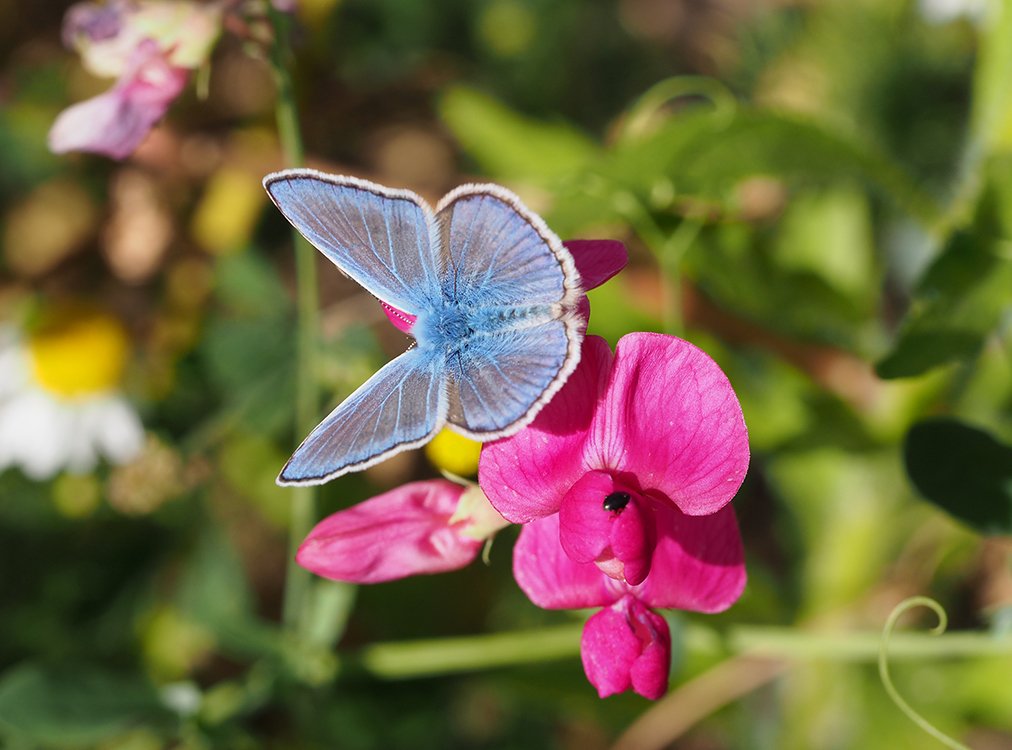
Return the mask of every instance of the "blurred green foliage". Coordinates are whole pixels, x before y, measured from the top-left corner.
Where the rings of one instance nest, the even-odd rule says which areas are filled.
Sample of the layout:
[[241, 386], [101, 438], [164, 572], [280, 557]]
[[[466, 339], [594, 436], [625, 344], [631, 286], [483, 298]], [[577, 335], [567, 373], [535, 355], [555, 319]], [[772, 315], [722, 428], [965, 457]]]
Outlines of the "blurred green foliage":
[[[515, 190], [563, 237], [621, 238], [631, 250], [630, 268], [592, 294], [591, 330], [612, 342], [635, 329], [683, 334], [717, 358], [739, 394], [751, 435], [753, 467], [735, 503], [748, 557], [750, 585], [738, 605], [716, 618], [670, 613], [676, 645], [672, 689], [689, 691], [660, 712], [679, 718], [699, 701], [709, 707], [676, 731], [662, 726], [657, 745], [760, 750], [928, 747], [930, 741], [886, 700], [867, 651], [854, 656], [846, 645], [878, 631], [892, 607], [908, 594], [931, 594], [945, 605], [956, 628], [1009, 637], [1012, 575], [1009, 451], [1012, 429], [1012, 2], [999, 0], [977, 15], [972, 0], [821, 0], [817, 2], [501, 0], [304, 0], [296, 15], [294, 75], [311, 164], [438, 196], [462, 181], [495, 179]], [[261, 175], [280, 166], [268, 67], [246, 51], [256, 43], [230, 37], [214, 52], [206, 101], [188, 93], [133, 158], [122, 163], [48, 153], [44, 135], [59, 110], [102, 89], [59, 44], [60, 7], [0, 0], [0, 315], [11, 324], [67, 297], [98, 302], [125, 321], [135, 346], [125, 386], [158, 446], [130, 466], [33, 483], [14, 468], [0, 474], [0, 735], [9, 748], [604, 748], [652, 708], [632, 695], [599, 701], [581, 673], [575, 637], [568, 658], [398, 681], [370, 669], [365, 649], [393, 640], [458, 637], [579, 623], [579, 615], [537, 610], [513, 584], [509, 531], [494, 542], [488, 566], [351, 591], [319, 581], [313, 637], [297, 643], [279, 627], [291, 496], [272, 481], [294, 444], [294, 286], [287, 227], [258, 191]], [[980, 748], [1012, 745], [1009, 654], [938, 659], [898, 655], [893, 669], [899, 690], [944, 730]], [[321, 262], [321, 387], [334, 405], [405, 344], [369, 296]], [[419, 454], [410, 454], [322, 487], [322, 511], [333, 512], [413, 478], [436, 475]], [[756, 676], [734, 637], [764, 626], [787, 635], [779, 669], [741, 697], [728, 686]], [[818, 635], [840, 644], [805, 652]], [[696, 679], [717, 667], [726, 683]]]

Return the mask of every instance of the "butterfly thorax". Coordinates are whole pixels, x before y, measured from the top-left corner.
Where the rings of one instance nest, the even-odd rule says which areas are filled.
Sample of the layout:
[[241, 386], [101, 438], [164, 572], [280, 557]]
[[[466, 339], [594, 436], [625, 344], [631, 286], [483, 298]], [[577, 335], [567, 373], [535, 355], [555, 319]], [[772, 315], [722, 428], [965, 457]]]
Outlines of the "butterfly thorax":
[[464, 348], [473, 340], [502, 333], [506, 331], [536, 325], [554, 317], [552, 305], [541, 304], [537, 305], [482, 307], [477, 307], [454, 304], [448, 304], [420, 314], [411, 331], [421, 347], [430, 346], [451, 351]]

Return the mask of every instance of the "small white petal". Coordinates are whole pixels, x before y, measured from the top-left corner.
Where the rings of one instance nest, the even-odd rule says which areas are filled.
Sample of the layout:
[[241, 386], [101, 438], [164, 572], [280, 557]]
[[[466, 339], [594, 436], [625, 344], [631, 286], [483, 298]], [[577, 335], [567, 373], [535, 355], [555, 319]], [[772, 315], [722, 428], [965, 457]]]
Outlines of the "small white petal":
[[99, 418], [94, 426], [92, 436], [98, 448], [110, 462], [118, 464], [126, 463], [140, 454], [144, 444], [144, 430], [139, 418], [129, 403], [121, 397], [109, 395], [103, 398], [95, 404], [96, 412]]
[[73, 427], [71, 414], [59, 403], [41, 391], [32, 389], [18, 396], [8, 404], [3, 439], [11, 449], [13, 462], [21, 466], [26, 475], [34, 479], [46, 479], [58, 473], [66, 464], [69, 451], [69, 439]]
[[100, 425], [101, 414], [88, 401], [78, 404], [65, 404], [68, 417], [67, 423], [66, 444], [67, 448], [65, 468], [74, 473], [88, 473], [95, 467], [98, 457], [95, 444], [94, 434]]
[[26, 352], [17, 345], [4, 346], [0, 343], [0, 399], [9, 398], [27, 386], [30, 375], [29, 365]]

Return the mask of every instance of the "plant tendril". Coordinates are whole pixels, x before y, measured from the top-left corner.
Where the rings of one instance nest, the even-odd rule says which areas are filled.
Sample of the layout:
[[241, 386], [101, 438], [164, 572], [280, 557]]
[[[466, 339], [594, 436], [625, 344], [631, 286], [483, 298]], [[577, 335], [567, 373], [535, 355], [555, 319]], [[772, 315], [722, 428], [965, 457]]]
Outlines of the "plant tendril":
[[879, 674], [884, 688], [892, 701], [906, 716], [924, 731], [954, 750], [971, 750], [967, 746], [946, 735], [920, 715], [899, 693], [892, 681], [888, 664], [888, 652], [890, 639], [899, 618], [910, 609], [921, 606], [931, 609], [937, 616], [938, 622], [928, 633], [937, 636], [945, 632], [948, 622], [947, 614], [942, 606], [935, 600], [924, 596], [914, 596], [901, 601], [892, 611], [887, 619], [882, 632], [878, 661]]

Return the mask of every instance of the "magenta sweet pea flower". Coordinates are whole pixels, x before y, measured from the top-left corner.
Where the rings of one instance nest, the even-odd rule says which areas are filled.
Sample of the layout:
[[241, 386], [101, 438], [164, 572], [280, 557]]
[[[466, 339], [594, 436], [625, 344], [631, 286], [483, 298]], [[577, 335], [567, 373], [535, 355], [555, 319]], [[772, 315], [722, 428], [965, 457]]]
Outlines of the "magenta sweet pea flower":
[[410, 483], [329, 516], [314, 528], [300, 547], [296, 559], [301, 566], [323, 577], [355, 583], [378, 583], [420, 574], [445, 572], [466, 566], [475, 558], [486, 540], [508, 524], [492, 507], [477, 486], [468, 487], [445, 480], [431, 480]]
[[[628, 256], [623, 243], [613, 240], [571, 240], [563, 243], [571, 254], [581, 279], [581, 288], [586, 292], [601, 285], [621, 271], [626, 265]], [[390, 322], [402, 332], [410, 333], [416, 317], [381, 301], [382, 307]], [[584, 295], [579, 304], [579, 313], [585, 321], [589, 318], [589, 303]]]
[[493, 505], [510, 521], [525, 523], [514, 554], [514, 573], [519, 585], [535, 604], [547, 608], [606, 607], [586, 625], [582, 646], [585, 671], [602, 696], [629, 689], [655, 699], [666, 689], [671, 642], [666, 625], [651, 607], [666, 607], [708, 612], [724, 610], [739, 597], [746, 580], [740, 538], [729, 502], [744, 479], [749, 459], [747, 433], [738, 402], [724, 374], [706, 354], [689, 343], [668, 335], [637, 333], [622, 338], [613, 357], [606, 343], [598, 337], [587, 337], [578, 369], [529, 427], [514, 436], [483, 447], [478, 479]]

